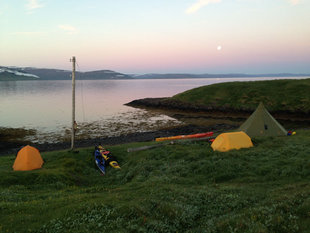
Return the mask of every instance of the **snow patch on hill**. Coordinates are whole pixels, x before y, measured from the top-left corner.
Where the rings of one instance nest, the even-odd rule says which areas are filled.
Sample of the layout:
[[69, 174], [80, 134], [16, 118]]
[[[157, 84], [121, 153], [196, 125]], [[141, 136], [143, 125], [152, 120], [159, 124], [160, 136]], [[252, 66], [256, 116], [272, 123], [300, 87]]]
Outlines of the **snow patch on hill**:
[[16, 70], [8, 69], [10, 68], [1, 67], [0, 69], [0, 73], [2, 73], [6, 72], [11, 73], [15, 75], [28, 77], [39, 78], [40, 78], [39, 76], [32, 74], [21, 72]]

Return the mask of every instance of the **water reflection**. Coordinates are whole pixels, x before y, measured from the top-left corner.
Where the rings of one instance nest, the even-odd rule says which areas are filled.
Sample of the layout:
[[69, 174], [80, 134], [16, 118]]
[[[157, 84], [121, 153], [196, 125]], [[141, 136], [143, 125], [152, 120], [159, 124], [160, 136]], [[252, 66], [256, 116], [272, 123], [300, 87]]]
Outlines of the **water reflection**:
[[[136, 121], [151, 125], [161, 124], [160, 121], [170, 123], [174, 120], [176, 124], [180, 123], [173, 119], [158, 113], [148, 116], [145, 112], [123, 105], [135, 99], [150, 97], [167, 97], [197, 87], [222, 82], [234, 81], [263, 80], [273, 79], [275, 78], [253, 78], [197, 79], [133, 80], [77, 80], [76, 87], [76, 119], [79, 125], [85, 127], [93, 124], [94, 130], [99, 127], [101, 133], [106, 133], [103, 131], [112, 131], [117, 134], [120, 132], [129, 131], [130, 126], [138, 127]], [[0, 127], [21, 127], [37, 129], [39, 133], [44, 134], [57, 133], [62, 136], [65, 130], [71, 126], [71, 116], [72, 96], [71, 92], [72, 84], [70, 80], [50, 81], [4, 81], [0, 82]], [[149, 122], [140, 119], [144, 115], [150, 118]], [[138, 130], [147, 130], [147, 126], [139, 126]], [[108, 124], [108, 129], [102, 126]]]

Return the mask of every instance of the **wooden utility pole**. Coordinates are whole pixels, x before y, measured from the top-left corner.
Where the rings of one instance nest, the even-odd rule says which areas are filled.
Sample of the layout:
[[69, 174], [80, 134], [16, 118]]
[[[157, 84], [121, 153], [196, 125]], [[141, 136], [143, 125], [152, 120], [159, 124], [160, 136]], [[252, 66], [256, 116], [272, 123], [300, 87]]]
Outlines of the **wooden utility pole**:
[[71, 60], [72, 62], [72, 124], [71, 141], [71, 150], [74, 150], [75, 132], [76, 128], [75, 115], [75, 67], [76, 59], [74, 55]]

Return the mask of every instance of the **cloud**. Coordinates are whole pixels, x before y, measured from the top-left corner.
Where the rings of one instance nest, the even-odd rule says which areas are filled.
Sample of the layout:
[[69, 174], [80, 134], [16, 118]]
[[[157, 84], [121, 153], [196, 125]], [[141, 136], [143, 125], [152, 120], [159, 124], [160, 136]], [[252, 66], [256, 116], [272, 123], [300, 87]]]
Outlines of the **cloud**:
[[300, 0], [289, 0], [289, 1], [292, 5], [296, 5], [300, 3]]
[[[193, 4], [188, 8], [186, 9], [186, 13], [188, 14], [192, 14], [196, 12], [202, 8], [203, 7], [211, 3], [218, 3], [222, 1], [223, 0], [197, 0], [197, 2]], [[290, 5], [294, 5], [301, 4], [299, 3], [303, 0], [285, 0], [288, 1], [292, 4]]]
[[187, 14], [192, 14], [196, 12], [203, 7], [211, 3], [218, 3], [222, 1], [220, 0], [198, 0], [198, 1], [189, 7], [186, 11]]
[[20, 32], [15, 32], [11, 33], [11, 35], [24, 36], [36, 36], [45, 34], [47, 32], [37, 31], [18, 31]]
[[39, 3], [38, 0], [27, 0], [28, 3], [26, 5], [26, 9], [30, 12], [32, 12], [34, 9], [41, 8], [45, 5]]
[[69, 34], [73, 34], [78, 32], [78, 30], [74, 27], [70, 25], [60, 25], [57, 27], [63, 30]]

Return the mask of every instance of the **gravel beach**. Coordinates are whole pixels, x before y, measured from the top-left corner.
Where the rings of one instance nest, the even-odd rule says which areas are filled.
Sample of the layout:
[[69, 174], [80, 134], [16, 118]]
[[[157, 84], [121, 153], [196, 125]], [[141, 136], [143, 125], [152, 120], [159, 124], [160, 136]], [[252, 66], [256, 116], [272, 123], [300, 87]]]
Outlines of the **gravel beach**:
[[[158, 137], [164, 137], [178, 135], [199, 133], [212, 131], [215, 132], [234, 129], [235, 127], [234, 125], [224, 124], [218, 124], [210, 126], [188, 125], [177, 127], [165, 129], [161, 129], [156, 131], [146, 132], [133, 133], [114, 137], [100, 137], [93, 139], [78, 140], [74, 143], [77, 148], [82, 147], [88, 147], [95, 146], [99, 144], [106, 145], [106, 146], [113, 145], [135, 142], [143, 142], [152, 141]], [[69, 149], [71, 145], [71, 142], [48, 143], [40, 144], [33, 143], [20, 141], [18, 142], [11, 141], [9, 142], [2, 142], [0, 148], [0, 155], [5, 155], [16, 154], [20, 148], [28, 144], [32, 145], [41, 151], [41, 152], [58, 150]]]

